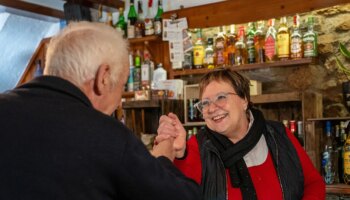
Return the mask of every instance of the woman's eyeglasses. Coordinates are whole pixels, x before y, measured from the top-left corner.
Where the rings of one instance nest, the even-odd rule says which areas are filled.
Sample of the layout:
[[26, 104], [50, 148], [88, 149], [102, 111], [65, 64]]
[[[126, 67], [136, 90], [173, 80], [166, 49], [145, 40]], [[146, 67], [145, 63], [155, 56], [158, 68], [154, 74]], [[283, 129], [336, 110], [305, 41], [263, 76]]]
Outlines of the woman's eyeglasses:
[[213, 99], [214, 100], [208, 99], [204, 99], [198, 102], [194, 105], [201, 113], [207, 113], [211, 103], [213, 103], [217, 106], [219, 107], [223, 107], [227, 102], [228, 95], [237, 95], [237, 94], [230, 92], [226, 92], [228, 93], [220, 93], [216, 95]]

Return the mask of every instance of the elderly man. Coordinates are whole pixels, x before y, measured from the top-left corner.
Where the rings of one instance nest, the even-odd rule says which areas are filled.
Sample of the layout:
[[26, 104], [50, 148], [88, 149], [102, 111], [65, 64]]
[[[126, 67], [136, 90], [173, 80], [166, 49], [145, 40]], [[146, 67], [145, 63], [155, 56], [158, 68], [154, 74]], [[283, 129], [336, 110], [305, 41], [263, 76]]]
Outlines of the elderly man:
[[120, 102], [123, 88], [128, 76], [128, 44], [116, 30], [103, 24], [84, 22], [71, 24], [59, 34], [52, 39], [47, 49], [46, 66], [43, 76], [38, 78], [13, 90], [0, 95], [0, 199], [62, 199], [66, 200], [93, 199], [153, 199], [199, 199], [200, 192], [196, 183], [185, 177], [171, 164], [175, 156], [172, 138], [156, 145], [151, 155], [133, 133], [122, 124], [110, 116]]

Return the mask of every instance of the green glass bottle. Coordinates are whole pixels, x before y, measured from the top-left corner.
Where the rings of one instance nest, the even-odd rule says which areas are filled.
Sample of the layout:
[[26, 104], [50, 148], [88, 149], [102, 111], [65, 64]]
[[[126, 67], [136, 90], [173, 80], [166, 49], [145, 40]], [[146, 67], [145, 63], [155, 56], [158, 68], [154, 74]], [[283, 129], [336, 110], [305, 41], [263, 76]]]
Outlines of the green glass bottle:
[[157, 13], [154, 19], [154, 23], [155, 35], [161, 35], [162, 33], [162, 17], [163, 11], [162, 4], [162, 0], [159, 0], [158, 3], [158, 8]]
[[318, 53], [317, 48], [317, 35], [315, 31], [313, 30], [314, 24], [314, 19], [311, 15], [309, 18], [308, 16], [308, 31], [304, 34], [303, 38], [304, 48], [304, 57], [309, 57], [313, 58], [317, 57]]
[[119, 8], [119, 15], [118, 22], [114, 25], [116, 29], [122, 33], [123, 37], [126, 37], [126, 31], [127, 25], [125, 21], [123, 8]]
[[128, 15], [127, 33], [127, 37], [130, 38], [135, 38], [135, 24], [137, 20], [137, 15], [134, 4], [134, 0], [130, 0], [130, 9]]
[[255, 31], [256, 33], [255, 23], [249, 23], [248, 25], [249, 29], [247, 35], [247, 43], [246, 41], [248, 55], [247, 59], [248, 63], [255, 63], [256, 61], [256, 50], [254, 44], [255, 46]]

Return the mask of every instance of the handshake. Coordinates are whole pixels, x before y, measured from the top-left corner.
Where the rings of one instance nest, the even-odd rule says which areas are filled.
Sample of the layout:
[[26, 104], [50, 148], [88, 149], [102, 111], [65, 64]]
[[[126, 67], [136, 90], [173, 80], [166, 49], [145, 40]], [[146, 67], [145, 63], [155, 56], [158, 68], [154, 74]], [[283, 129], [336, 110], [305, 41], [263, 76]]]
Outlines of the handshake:
[[176, 158], [181, 158], [184, 156], [186, 148], [186, 131], [183, 126], [181, 122], [175, 114], [170, 113], [167, 115], [162, 115], [159, 120], [159, 126], [157, 130], [157, 135], [155, 139], [153, 148], [151, 154], [155, 157], [164, 156], [168, 158], [172, 161]]

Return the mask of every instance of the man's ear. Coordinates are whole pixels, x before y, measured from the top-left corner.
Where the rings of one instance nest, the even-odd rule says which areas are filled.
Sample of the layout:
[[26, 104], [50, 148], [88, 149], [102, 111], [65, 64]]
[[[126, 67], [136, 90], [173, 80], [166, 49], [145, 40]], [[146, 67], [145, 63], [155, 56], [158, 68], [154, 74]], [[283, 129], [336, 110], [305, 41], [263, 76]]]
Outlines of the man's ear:
[[98, 95], [102, 95], [107, 91], [109, 90], [110, 78], [110, 69], [109, 65], [105, 64], [101, 64], [98, 69], [96, 73], [94, 84], [94, 92]]

